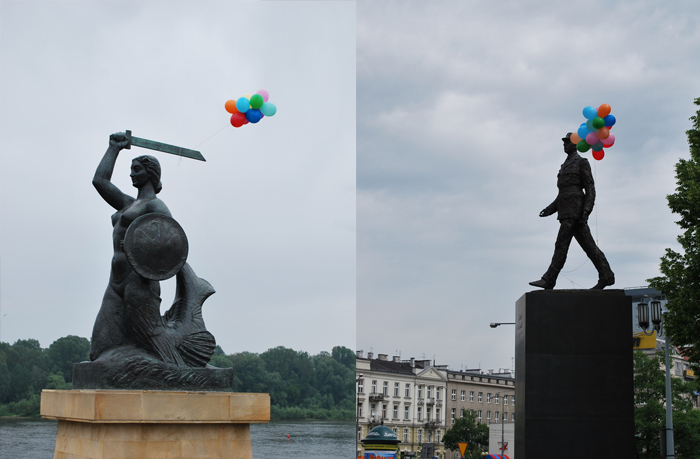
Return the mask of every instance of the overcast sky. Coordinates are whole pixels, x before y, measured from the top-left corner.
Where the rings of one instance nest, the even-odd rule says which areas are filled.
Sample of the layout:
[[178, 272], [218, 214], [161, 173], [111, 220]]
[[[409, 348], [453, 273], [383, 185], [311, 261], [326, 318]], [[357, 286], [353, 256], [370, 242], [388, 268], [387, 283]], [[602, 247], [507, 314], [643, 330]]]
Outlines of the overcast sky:
[[[1, 341], [12, 343], [18, 339], [36, 338], [46, 348], [57, 338], [71, 334], [89, 338], [110, 273], [112, 209], [91, 186], [92, 175], [107, 147], [110, 133], [131, 129], [135, 136], [200, 150], [208, 162], [204, 163], [137, 148], [120, 153], [112, 180], [125, 193], [136, 195], [128, 176], [132, 157], [152, 153], [161, 161], [163, 189], [160, 196], [189, 237], [189, 265], [218, 291], [203, 305], [204, 322], [226, 352], [261, 352], [279, 345], [314, 354], [337, 345], [355, 347], [355, 103], [355, 4], [351, 2], [266, 2], [174, 1], [48, 2], [3, 0], [0, 4], [0, 273]], [[276, 116], [236, 129], [231, 126], [224, 102], [265, 88], [278, 108]], [[163, 282], [163, 311], [172, 303], [175, 280]]]
[[[640, 286], [658, 273], [659, 260], [666, 247], [675, 247], [678, 230], [664, 197], [675, 189], [674, 163], [689, 156], [685, 132], [691, 125], [688, 118], [695, 113], [694, 98], [700, 97], [700, 9], [695, 1], [477, 2], [416, 1], [359, 1], [357, 8], [357, 289], [358, 349], [403, 357], [432, 358], [453, 368], [510, 368], [514, 354], [514, 327], [489, 328], [489, 322], [514, 322], [515, 303], [549, 266], [559, 225], [555, 215], [540, 219], [537, 214], [557, 196], [556, 175], [565, 156], [560, 138], [583, 123], [582, 108], [608, 103], [618, 121], [612, 130], [617, 140], [600, 163], [587, 154], [596, 180], [597, 202], [589, 226], [616, 275], [615, 288]], [[574, 240], [556, 288], [590, 288], [598, 281], [595, 269]]]

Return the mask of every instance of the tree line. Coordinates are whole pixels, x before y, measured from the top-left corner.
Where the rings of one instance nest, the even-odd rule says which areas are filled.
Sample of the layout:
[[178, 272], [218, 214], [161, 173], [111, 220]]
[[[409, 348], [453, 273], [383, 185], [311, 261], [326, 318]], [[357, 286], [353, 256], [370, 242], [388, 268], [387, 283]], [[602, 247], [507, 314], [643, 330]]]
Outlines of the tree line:
[[[330, 353], [323, 351], [316, 355], [279, 346], [259, 354], [247, 352], [227, 354], [218, 346], [209, 364], [222, 368], [234, 368], [233, 392], [246, 392], [269, 393], [271, 398], [271, 419], [350, 419], [355, 417], [355, 353], [344, 346], [335, 346]], [[16, 416], [31, 417], [39, 415], [41, 390], [46, 389], [72, 389], [72, 367], [74, 363], [89, 360], [90, 341], [86, 338], [70, 335], [56, 340], [47, 348], [42, 348], [36, 339], [19, 340], [12, 344], [0, 342], [0, 416]]]

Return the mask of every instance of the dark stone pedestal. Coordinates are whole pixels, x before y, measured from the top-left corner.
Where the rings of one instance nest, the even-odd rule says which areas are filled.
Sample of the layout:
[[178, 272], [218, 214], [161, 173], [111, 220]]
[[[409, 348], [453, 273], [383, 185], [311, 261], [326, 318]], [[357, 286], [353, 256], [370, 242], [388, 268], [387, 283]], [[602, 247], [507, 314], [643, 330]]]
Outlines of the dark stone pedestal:
[[632, 348], [630, 340], [632, 329], [632, 301], [622, 290], [550, 290], [526, 293], [516, 302], [516, 390], [515, 457], [519, 459], [578, 458], [634, 458], [633, 367]]

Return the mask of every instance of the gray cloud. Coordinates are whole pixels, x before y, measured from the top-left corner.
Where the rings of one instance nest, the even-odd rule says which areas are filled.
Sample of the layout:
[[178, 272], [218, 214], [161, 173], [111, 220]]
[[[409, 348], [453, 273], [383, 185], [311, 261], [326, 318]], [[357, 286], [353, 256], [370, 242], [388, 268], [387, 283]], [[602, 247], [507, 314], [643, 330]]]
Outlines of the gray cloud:
[[[540, 219], [537, 215], [556, 195], [556, 175], [564, 157], [560, 137], [583, 122], [582, 107], [609, 102], [619, 123], [612, 129], [618, 139], [601, 162], [591, 160], [599, 194], [590, 227], [617, 275], [616, 288], [637, 286], [658, 273], [658, 261], [665, 247], [675, 247], [676, 228], [664, 197], [674, 189], [674, 162], [688, 154], [684, 131], [690, 127], [688, 119], [695, 111], [692, 99], [699, 96], [700, 16], [690, 1], [661, 7], [657, 2], [499, 2], [376, 2], [358, 1], [358, 132], [357, 155], [358, 219], [358, 348], [389, 353], [401, 349], [403, 357], [424, 355], [453, 366], [509, 367], [514, 350], [513, 329], [489, 329], [489, 321], [513, 321], [514, 301], [531, 288], [526, 282], [540, 278], [549, 263], [558, 226], [555, 217]], [[573, 243], [558, 288], [587, 288], [595, 284], [598, 275], [580, 248]]]

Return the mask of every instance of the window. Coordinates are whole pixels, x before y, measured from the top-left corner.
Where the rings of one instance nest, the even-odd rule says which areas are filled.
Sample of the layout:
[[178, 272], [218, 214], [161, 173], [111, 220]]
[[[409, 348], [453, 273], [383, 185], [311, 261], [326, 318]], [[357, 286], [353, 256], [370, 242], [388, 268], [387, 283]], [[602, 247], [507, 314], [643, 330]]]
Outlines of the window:
[[500, 396], [499, 394], [495, 394], [495, 395], [494, 399], [495, 398], [494, 402], [495, 400], [495, 404], [499, 404], [499, 400]]
[[362, 437], [362, 427], [358, 427], [357, 430], [357, 440], [360, 441], [361, 441]]
[[483, 402], [483, 394], [484, 393], [480, 392], [478, 394], [478, 402], [481, 403]]
[[490, 404], [491, 402], [491, 397], [492, 399], [491, 393], [487, 393], [487, 404]]
[[422, 443], [422, 429], [418, 429], [417, 436], [418, 443]]
[[418, 407], [417, 410], [417, 420], [420, 421], [422, 420], [422, 407]]
[[393, 408], [393, 419], [398, 419], [398, 405], [394, 405]]
[[358, 393], [363, 393], [364, 383], [364, 379], [359, 379], [358, 382]]
[[387, 406], [388, 405], [384, 404], [382, 406], [382, 419], [387, 419]]
[[427, 393], [426, 397], [429, 398], [431, 398], [432, 389], [433, 388], [429, 386], [427, 389]]
[[514, 407], [515, 403], [515, 395], [511, 395], [511, 403]]
[[441, 399], [441, 394], [440, 396], [441, 391], [439, 386], [437, 389], [436, 387], [436, 399], [439, 400]]
[[436, 408], [436, 411], [435, 420], [439, 422], [441, 417], [441, 412], [440, 408]]
[[441, 430], [439, 428], [436, 432], [436, 443], [440, 443]]
[[396, 397], [400, 396], [399, 395], [399, 384], [397, 381], [394, 385], [394, 391], [393, 395]]
[[491, 416], [491, 411], [487, 411], [487, 424], [490, 424]]
[[[474, 391], [470, 391], [469, 400], [471, 402], [475, 401], [474, 400]], [[462, 393], [462, 396], [464, 396], [464, 390]], [[462, 400], [464, 400], [464, 397], [462, 397]]]
[[388, 396], [388, 382], [386, 381], [383, 382], [382, 394], [386, 396], [387, 394]]
[[403, 433], [403, 441], [404, 443], [408, 443], [409, 430], [408, 428], [404, 428]]
[[406, 405], [404, 408], [404, 419], [407, 420], [409, 419], [409, 406]]
[[495, 416], [494, 421], [495, 419], [495, 423], [499, 423], [499, 412], [497, 411], [496, 410], [494, 414]]
[[432, 431], [430, 430], [428, 430], [427, 435], [427, 442], [430, 443], [432, 442]]
[[508, 405], [508, 395], [504, 395], [503, 400], [504, 407], [506, 405]]
[[411, 384], [407, 383], [405, 385], [405, 397], [410, 397], [410, 385]]
[[422, 390], [423, 386], [421, 385], [419, 385], [418, 388], [417, 396], [418, 398], [422, 398]]
[[455, 423], [456, 409], [457, 408], [452, 408], [451, 411], [451, 423], [453, 424]]
[[373, 403], [371, 405], [371, 417], [375, 417], [376, 415], [376, 405], [377, 404]]
[[360, 419], [362, 416], [362, 405], [360, 402], [357, 407], [357, 415]]
[[478, 419], [478, 422], [481, 423], [482, 421], [482, 410], [478, 410], [478, 417], [477, 415]]
[[515, 413], [512, 413], [511, 416], [511, 422], [515, 422]]
[[508, 414], [509, 413], [505, 412], [504, 411], [503, 416], [504, 423], [507, 423], [508, 421]]
[[456, 389], [452, 389], [451, 394], [451, 400], [456, 400]]
[[399, 428], [395, 427], [393, 428], [392, 429], [392, 430], [398, 439], [398, 429]]
[[378, 381], [374, 380], [372, 382], [371, 390], [371, 394], [376, 394], [377, 382]]

